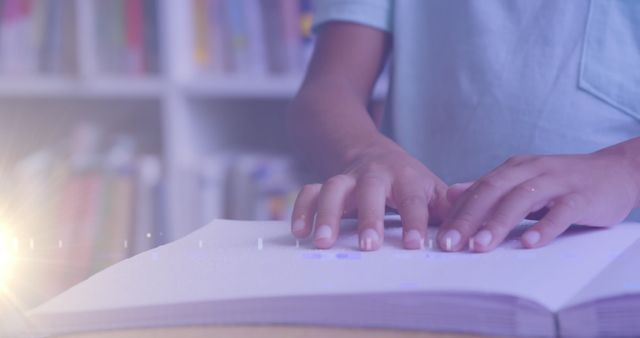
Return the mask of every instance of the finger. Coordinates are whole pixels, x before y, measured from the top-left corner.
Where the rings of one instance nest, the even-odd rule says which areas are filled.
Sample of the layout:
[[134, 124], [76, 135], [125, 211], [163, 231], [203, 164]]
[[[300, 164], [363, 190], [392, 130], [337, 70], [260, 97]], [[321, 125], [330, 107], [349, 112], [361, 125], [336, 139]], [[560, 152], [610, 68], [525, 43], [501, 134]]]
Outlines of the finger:
[[586, 207], [585, 200], [578, 194], [574, 193], [565, 196], [555, 201], [547, 214], [539, 221], [535, 224], [522, 235], [521, 240], [524, 247], [529, 248], [539, 247], [545, 245], [565, 231], [571, 225], [579, 221], [581, 215], [584, 211]]
[[466, 190], [472, 186], [474, 182], [466, 182], [464, 183], [459, 183], [451, 185], [447, 191], [447, 199], [451, 204], [455, 204], [463, 195]]
[[343, 218], [349, 219], [353, 218], [357, 218], [357, 210], [354, 208], [350, 208], [347, 206], [344, 211], [343, 214]]
[[[348, 218], [357, 218], [357, 207], [356, 203], [355, 198], [351, 197], [353, 198], [347, 198], [344, 204], [344, 208], [342, 217], [343, 219]], [[356, 180], [355, 178], [352, 179]], [[355, 184], [354, 187], [355, 189]]]
[[470, 250], [477, 252], [484, 252], [492, 250], [502, 242], [513, 228], [522, 221], [532, 210], [536, 210], [560, 194], [558, 186], [554, 185], [543, 179], [539, 178], [535, 178], [517, 186], [504, 196], [499, 202], [494, 210], [486, 220], [484, 225], [469, 241]]
[[515, 186], [530, 178], [531, 174], [527, 171], [520, 168], [516, 168], [511, 170], [504, 170], [496, 171], [482, 178], [475, 183], [464, 192], [463, 196], [459, 199], [450, 216], [439, 230], [438, 235], [438, 243], [440, 247], [447, 251], [458, 251], [465, 247], [468, 240], [477, 230], [502, 196]]
[[372, 176], [368, 176], [359, 180], [356, 190], [356, 199], [358, 216], [359, 249], [365, 251], [370, 251], [379, 249], [383, 243], [384, 229], [384, 220], [387, 185], [383, 179]]
[[313, 226], [313, 222], [316, 210], [317, 202], [322, 185], [320, 184], [311, 184], [303, 186], [303, 187], [297, 196], [293, 207], [291, 229], [293, 235], [297, 238], [306, 238], [311, 234]]
[[429, 218], [428, 205], [428, 200], [426, 194], [426, 189], [421, 185], [406, 181], [404, 182], [399, 182], [394, 185], [394, 192], [393, 197], [395, 205], [397, 205], [399, 213], [401, 217], [403, 228], [403, 246], [407, 249], [422, 249], [424, 246], [424, 242], [426, 235], [426, 231]]
[[340, 219], [341, 219], [345, 208], [346, 201], [352, 192], [355, 185], [355, 179], [346, 175], [338, 175], [327, 180], [323, 185], [319, 194], [317, 203], [314, 240], [315, 246], [322, 249], [330, 248], [334, 243], [338, 235]]
[[444, 182], [438, 181], [435, 187], [431, 192], [427, 189], [428, 209], [428, 225], [437, 225], [441, 224], [447, 218], [451, 212], [453, 208], [453, 204], [447, 199], [448, 188]]

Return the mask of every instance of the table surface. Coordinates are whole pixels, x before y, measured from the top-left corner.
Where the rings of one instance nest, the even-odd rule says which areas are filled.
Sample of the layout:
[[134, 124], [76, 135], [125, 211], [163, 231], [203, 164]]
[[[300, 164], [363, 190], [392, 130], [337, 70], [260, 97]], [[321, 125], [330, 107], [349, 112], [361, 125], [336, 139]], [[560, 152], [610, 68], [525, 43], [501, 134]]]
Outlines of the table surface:
[[297, 337], [314, 338], [412, 338], [479, 338], [484, 336], [461, 334], [389, 330], [369, 329], [357, 329], [299, 326], [205, 326], [199, 327], [158, 328], [154, 329], [131, 330], [91, 333], [69, 335], [60, 338], [128, 338], [132, 337], [141, 338], [210, 338], [214, 337], [235, 338], [256, 338], [260, 337], [289, 338]]

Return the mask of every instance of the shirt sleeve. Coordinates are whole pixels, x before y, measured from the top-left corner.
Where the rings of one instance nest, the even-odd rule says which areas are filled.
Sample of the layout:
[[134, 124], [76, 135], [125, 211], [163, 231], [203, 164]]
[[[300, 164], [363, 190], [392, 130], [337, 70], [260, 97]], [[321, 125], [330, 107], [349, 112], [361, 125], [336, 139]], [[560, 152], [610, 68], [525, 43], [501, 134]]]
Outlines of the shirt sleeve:
[[393, 0], [315, 0], [314, 25], [314, 31], [323, 24], [332, 21], [346, 21], [369, 26], [388, 32], [392, 31], [392, 16]]

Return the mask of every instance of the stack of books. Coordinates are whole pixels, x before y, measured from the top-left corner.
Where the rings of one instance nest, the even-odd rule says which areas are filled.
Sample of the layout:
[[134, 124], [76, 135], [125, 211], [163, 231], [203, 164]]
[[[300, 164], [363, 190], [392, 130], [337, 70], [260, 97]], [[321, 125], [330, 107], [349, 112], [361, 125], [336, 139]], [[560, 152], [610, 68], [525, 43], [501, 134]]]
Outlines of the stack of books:
[[216, 75], [262, 75], [266, 74], [275, 75], [300, 74], [303, 70], [313, 44], [311, 32], [312, 10], [311, 0], [194, 0], [193, 13], [194, 21], [194, 58], [196, 66], [201, 70]]
[[75, 128], [69, 140], [38, 151], [24, 158], [15, 166], [12, 193], [16, 207], [10, 218], [16, 226], [18, 240], [23, 243], [32, 242], [36, 250], [55, 251], [62, 263], [73, 265], [76, 281], [85, 278], [90, 274], [139, 252], [145, 251], [163, 243], [164, 232], [162, 168], [158, 156], [150, 154], [140, 154], [136, 149], [136, 139], [128, 135], [108, 135], [92, 124], [80, 124]]
[[161, 64], [161, 50], [159, 34], [158, 9], [160, 1], [154, 0], [110, 0], [106, 1], [95, 1], [95, 14], [97, 25], [95, 41], [97, 41], [97, 54], [99, 69], [103, 72], [109, 74], [120, 74], [133, 75], [156, 74], [160, 72]]
[[20, 0], [0, 0], [0, 74], [5, 75], [13, 75], [66, 74], [75, 72], [76, 20], [75, 2], [69, 0], [52, 0], [42, 1]]

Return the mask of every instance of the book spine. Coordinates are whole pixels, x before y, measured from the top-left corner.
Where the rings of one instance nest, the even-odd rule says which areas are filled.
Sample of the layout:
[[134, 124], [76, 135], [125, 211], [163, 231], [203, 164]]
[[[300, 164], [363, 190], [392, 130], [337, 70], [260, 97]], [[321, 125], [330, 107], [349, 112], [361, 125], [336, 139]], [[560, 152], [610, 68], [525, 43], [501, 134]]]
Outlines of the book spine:
[[114, 194], [112, 195], [114, 199], [113, 220], [111, 232], [111, 241], [109, 250], [112, 254], [110, 264], [115, 263], [130, 256], [132, 243], [130, 243], [134, 229], [132, 228], [133, 223], [134, 188], [133, 181], [133, 177], [130, 171], [127, 171], [119, 173], [115, 179], [114, 186]]
[[135, 224], [132, 238], [133, 242], [132, 253], [135, 254], [154, 248], [160, 231], [156, 227], [156, 216], [159, 211], [155, 196], [158, 192], [162, 177], [160, 160], [156, 156], [150, 155], [143, 155], [137, 162], [137, 168], [135, 214]]
[[79, 185], [76, 198], [79, 202], [78, 219], [74, 233], [74, 239], [76, 250], [72, 251], [73, 256], [70, 261], [83, 269], [79, 272], [84, 275], [91, 273], [93, 259], [96, 254], [96, 240], [101, 222], [100, 212], [103, 186], [103, 179], [100, 172], [96, 169], [73, 178], [79, 181], [76, 183]]
[[93, 4], [93, 15], [96, 21], [95, 36], [91, 37], [91, 38], [101, 42], [95, 44], [97, 69], [99, 73], [107, 73], [108, 65], [110, 61], [109, 53], [112, 49], [110, 35], [110, 24], [112, 20], [109, 19], [109, 14], [112, 12], [110, 8], [113, 2], [111, 1], [95, 1]]
[[165, 200], [164, 196], [165, 192], [165, 187], [162, 178], [159, 183], [154, 186], [151, 193], [152, 198], [153, 222], [153, 233], [152, 242], [154, 246], [162, 245], [167, 243], [167, 237], [164, 236], [167, 232], [166, 223], [166, 216], [164, 212], [166, 210], [165, 205]]
[[227, 70], [231, 73], [245, 73], [249, 67], [248, 63], [247, 46], [248, 40], [247, 42], [246, 24], [244, 20], [244, 10], [242, 2], [238, 0], [225, 0], [226, 14], [226, 21], [228, 30], [226, 32], [228, 35], [228, 46], [231, 60], [233, 60], [232, 65], [234, 65]]
[[313, 4], [312, 0], [300, 0], [300, 25], [299, 27], [301, 35], [301, 52], [303, 60], [302, 68], [303, 72], [311, 57], [313, 49], [314, 41], [312, 29], [313, 25]]
[[45, 65], [45, 71], [50, 74], [56, 74], [60, 72], [60, 67], [62, 54], [61, 49], [63, 36], [62, 35], [62, 31], [64, 15], [64, 10], [62, 7], [63, 1], [59, 0], [52, 0], [50, 4], [49, 11], [47, 18], [49, 27], [47, 40], [48, 40], [45, 57], [46, 58]]
[[234, 219], [239, 219], [250, 220], [255, 218], [255, 210], [256, 200], [255, 187], [252, 183], [252, 174], [255, 170], [256, 162], [260, 160], [253, 155], [243, 154], [234, 159], [229, 178], [229, 189], [228, 193], [229, 207], [229, 218]]
[[212, 74], [222, 74], [225, 70], [226, 66], [233, 61], [226, 60], [230, 58], [228, 51], [228, 45], [226, 31], [226, 21], [224, 13], [224, 0], [209, 0], [207, 9], [208, 15], [208, 42], [210, 62], [210, 67]]
[[17, 41], [18, 45], [14, 46], [18, 51], [17, 66], [16, 73], [23, 75], [35, 74], [37, 67], [36, 57], [34, 45], [34, 36], [33, 32], [34, 24], [34, 17], [32, 0], [20, 0], [20, 7], [19, 23], [18, 27], [19, 31]]
[[282, 33], [284, 45], [284, 55], [285, 73], [299, 72], [301, 69], [302, 59], [300, 45], [301, 36], [300, 33], [300, 10], [298, 2], [289, 0], [280, 0], [280, 17], [282, 21]]
[[110, 11], [104, 14], [107, 20], [110, 20], [109, 24], [109, 50], [106, 51], [109, 56], [109, 61], [106, 67], [106, 71], [110, 73], [125, 73], [127, 70], [127, 66], [125, 63], [127, 48], [126, 42], [125, 17], [125, 5], [124, 0], [112, 0], [108, 1], [101, 1], [110, 4]]
[[33, 40], [34, 66], [35, 72], [42, 74], [44, 71], [43, 67], [44, 49], [47, 37], [46, 24], [47, 14], [49, 2], [41, 1], [36, 1], [32, 4], [33, 8]]
[[210, 41], [208, 37], [209, 25], [211, 25], [208, 10], [207, 0], [195, 0], [193, 8], [194, 24], [194, 34], [195, 38], [194, 49], [194, 60], [198, 68], [203, 69], [208, 69], [211, 63], [210, 48], [209, 43]]
[[115, 197], [113, 197], [114, 193], [114, 180], [111, 172], [103, 167], [102, 170], [103, 185], [100, 191], [99, 205], [96, 226], [95, 236], [93, 240], [94, 251], [92, 256], [91, 269], [91, 273], [96, 272], [109, 265], [111, 261], [111, 256], [110, 247], [113, 236], [113, 218]]
[[16, 23], [19, 12], [19, 0], [4, 0], [4, 7], [2, 11], [2, 20], [3, 25], [0, 38], [0, 50], [2, 53], [0, 56], [0, 71], [4, 74], [9, 74], [13, 72], [15, 59], [15, 45]]
[[250, 72], [257, 75], [265, 75], [267, 68], [267, 57], [262, 17], [262, 3], [254, 0], [244, 0], [244, 11], [246, 14], [248, 49]]
[[161, 70], [162, 56], [161, 58], [162, 52], [160, 43], [161, 29], [159, 22], [160, 11], [157, 0], [144, 0], [144, 12], [145, 28], [144, 26], [145, 43], [146, 69], [147, 73], [155, 74], [159, 74]]
[[7, 0], [0, 0], [0, 73], [4, 72], [4, 53], [7, 51], [3, 50], [6, 48], [4, 41], [4, 36], [6, 27], [6, 4]]
[[215, 219], [224, 217], [226, 205], [225, 203], [226, 189], [226, 184], [228, 176], [229, 158], [225, 156], [212, 156], [205, 159], [202, 167], [200, 188], [201, 200], [201, 215], [200, 224], [207, 224]]
[[76, 6], [71, 2], [63, 2], [63, 8], [61, 8], [62, 18], [61, 36], [60, 43], [60, 54], [59, 65], [60, 73], [70, 74], [75, 71], [77, 54], [76, 45], [77, 17]]
[[285, 73], [287, 69], [285, 47], [283, 30], [283, 22], [281, 18], [281, 14], [279, 0], [265, 0], [262, 2], [263, 16], [263, 23], [266, 40], [267, 50], [267, 62], [269, 72], [276, 75]]
[[125, 6], [126, 44], [126, 61], [127, 69], [130, 74], [143, 74], [145, 69], [144, 61], [143, 30], [143, 7], [142, 0], [128, 0], [124, 2]]

